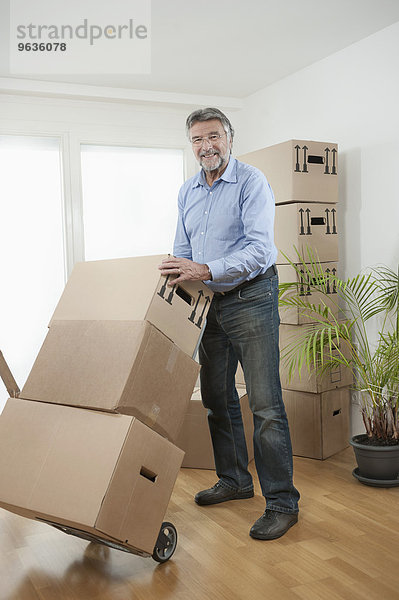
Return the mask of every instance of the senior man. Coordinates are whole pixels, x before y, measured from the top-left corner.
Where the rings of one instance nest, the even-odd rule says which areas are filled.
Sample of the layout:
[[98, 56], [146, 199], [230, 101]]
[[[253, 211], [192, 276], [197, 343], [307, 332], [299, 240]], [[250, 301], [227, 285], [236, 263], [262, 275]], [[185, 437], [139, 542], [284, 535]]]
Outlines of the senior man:
[[252, 475], [248, 470], [248, 457], [238, 396], [235, 386], [235, 373], [240, 360], [244, 374], [250, 407], [253, 413], [255, 465], [266, 504], [266, 510], [250, 529], [250, 536], [264, 540], [280, 538], [298, 519], [299, 494], [293, 484], [292, 449], [286, 413], [283, 405], [279, 372], [279, 352], [278, 277], [275, 262], [277, 254], [273, 239], [274, 197], [266, 178], [258, 169], [238, 161], [231, 154], [234, 131], [228, 118], [215, 107], [193, 111], [187, 118], [186, 129], [194, 154], [202, 169], [182, 186], [178, 200], [178, 221], [173, 256], [159, 265], [163, 275], [177, 275], [171, 285], [188, 280], [203, 280], [214, 292], [199, 352], [202, 401], [208, 412], [208, 420], [213, 446], [218, 481], [212, 488], [198, 492], [194, 499], [198, 505], [210, 505], [232, 500], [250, 498], [254, 496]]

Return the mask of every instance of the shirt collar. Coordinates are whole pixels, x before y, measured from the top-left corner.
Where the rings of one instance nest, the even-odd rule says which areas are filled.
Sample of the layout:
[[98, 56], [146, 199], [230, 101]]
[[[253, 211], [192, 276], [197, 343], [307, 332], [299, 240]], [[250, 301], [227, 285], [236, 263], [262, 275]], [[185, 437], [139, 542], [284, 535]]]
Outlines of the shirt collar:
[[[237, 160], [230, 154], [229, 162], [226, 169], [221, 176], [217, 181], [222, 180], [228, 183], [237, 183]], [[195, 188], [199, 186], [204, 186], [206, 181], [203, 169], [200, 170], [198, 174], [194, 176], [193, 181], [192, 188]]]

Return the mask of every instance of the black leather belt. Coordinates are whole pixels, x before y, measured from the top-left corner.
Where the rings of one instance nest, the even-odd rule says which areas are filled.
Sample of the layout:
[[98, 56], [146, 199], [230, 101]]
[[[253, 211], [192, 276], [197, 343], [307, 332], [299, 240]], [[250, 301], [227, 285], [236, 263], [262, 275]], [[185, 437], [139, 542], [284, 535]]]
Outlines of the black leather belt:
[[246, 280], [237, 286], [225, 292], [214, 292], [214, 295], [227, 295], [242, 289], [255, 282], [270, 278], [273, 276], [278, 274], [277, 268], [275, 264], [274, 264], [268, 268], [265, 273], [260, 274], [250, 280]]

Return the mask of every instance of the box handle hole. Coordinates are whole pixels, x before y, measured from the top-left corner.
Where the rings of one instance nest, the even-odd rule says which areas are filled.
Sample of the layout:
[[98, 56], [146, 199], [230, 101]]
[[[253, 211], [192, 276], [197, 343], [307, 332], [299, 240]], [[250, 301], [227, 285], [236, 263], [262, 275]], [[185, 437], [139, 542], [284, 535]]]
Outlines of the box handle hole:
[[324, 158], [323, 156], [313, 155], [308, 155], [307, 161], [308, 163], [319, 164], [324, 164]]
[[177, 288], [175, 292], [177, 296], [178, 295], [181, 298], [188, 304], [191, 306], [192, 304], [193, 299], [191, 295], [178, 285], [175, 287]]
[[152, 482], [155, 482], [157, 477], [157, 474], [156, 474], [150, 470], [144, 467], [143, 466], [140, 470], [140, 475], [144, 477]]

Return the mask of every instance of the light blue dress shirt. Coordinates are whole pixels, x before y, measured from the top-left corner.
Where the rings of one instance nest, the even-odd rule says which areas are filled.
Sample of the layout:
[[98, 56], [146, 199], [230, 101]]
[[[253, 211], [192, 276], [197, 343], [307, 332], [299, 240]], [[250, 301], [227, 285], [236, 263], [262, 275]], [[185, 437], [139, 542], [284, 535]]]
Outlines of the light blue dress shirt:
[[241, 162], [231, 156], [227, 168], [218, 180], [209, 188], [202, 170], [183, 184], [178, 195], [178, 220], [174, 246], [174, 255], [208, 265], [212, 274], [212, 281], [205, 282], [214, 291], [228, 291], [244, 281], [249, 280], [266, 271], [276, 260], [277, 250], [274, 244], [274, 223], [275, 203], [273, 193], [270, 186], [262, 172], [256, 168]]

